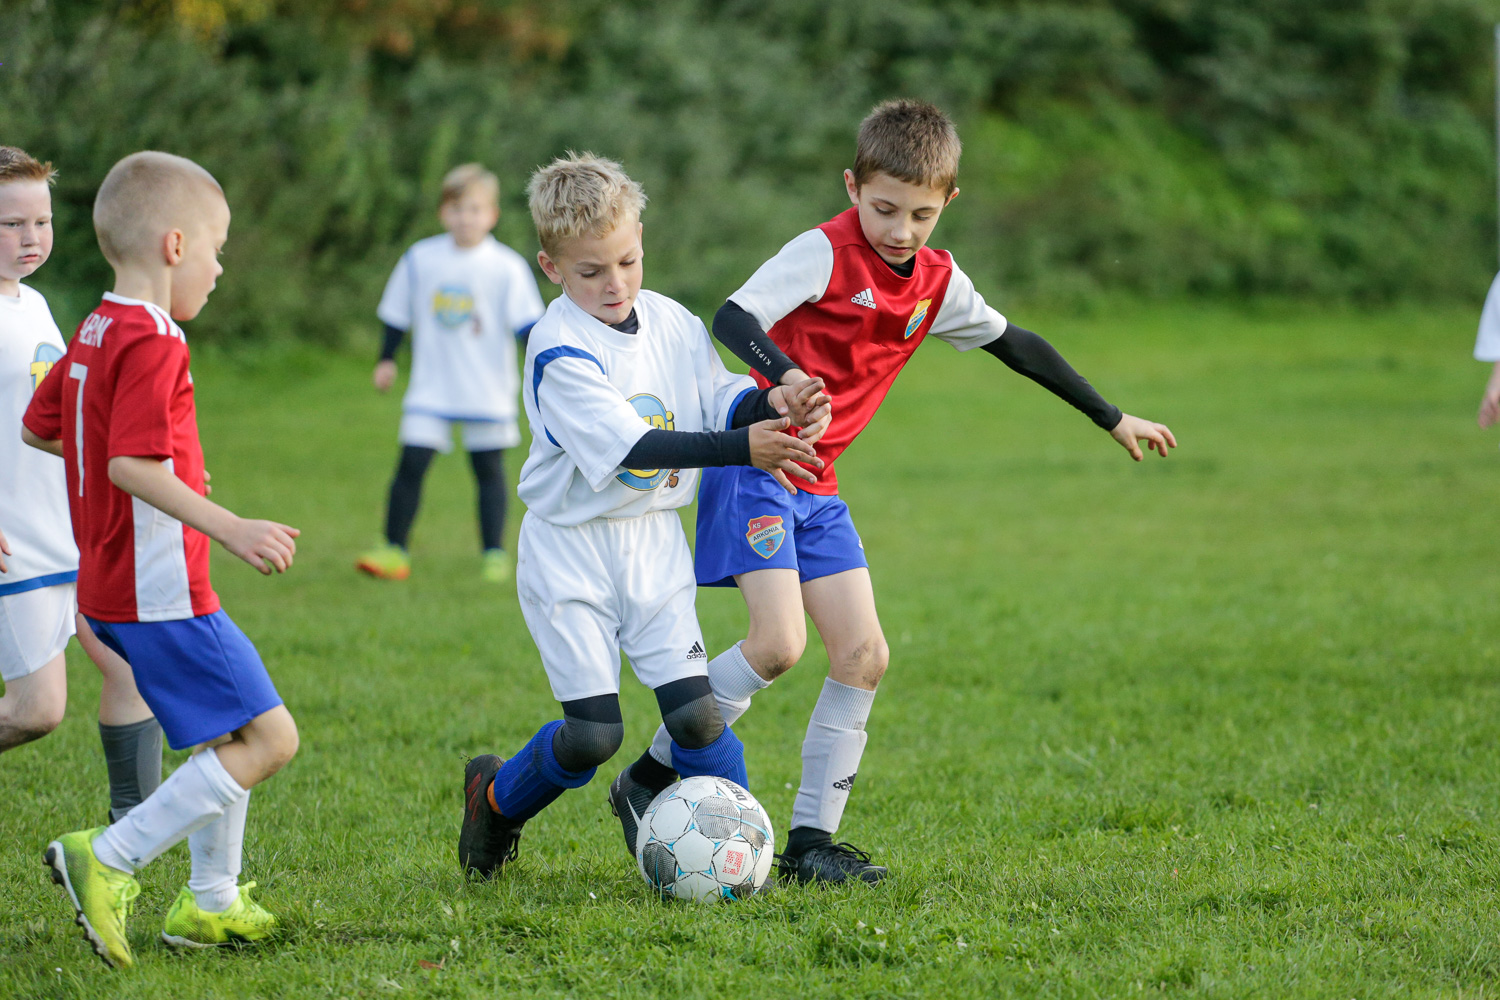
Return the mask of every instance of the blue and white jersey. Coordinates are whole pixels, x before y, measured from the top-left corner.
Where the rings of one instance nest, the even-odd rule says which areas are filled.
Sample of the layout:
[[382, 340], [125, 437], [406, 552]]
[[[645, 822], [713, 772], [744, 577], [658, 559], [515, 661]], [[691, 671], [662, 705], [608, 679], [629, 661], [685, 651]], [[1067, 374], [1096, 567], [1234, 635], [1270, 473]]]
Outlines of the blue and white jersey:
[[460, 248], [449, 233], [418, 241], [403, 255], [387, 283], [376, 314], [386, 324], [412, 333], [413, 357], [409, 386], [403, 401], [404, 411], [455, 420], [497, 421], [514, 425], [518, 421], [515, 335], [541, 317], [544, 307], [531, 269], [522, 256], [489, 236], [472, 248]]
[[683, 306], [665, 296], [642, 289], [634, 306], [640, 329], [626, 335], [589, 315], [564, 295], [555, 300], [531, 332], [523, 373], [523, 398], [534, 439], [520, 476], [519, 495], [532, 513], [556, 525], [573, 526], [598, 518], [627, 518], [687, 505], [694, 497], [699, 469], [622, 469], [621, 462], [646, 431], [653, 428], [690, 432], [726, 429], [739, 396], [755, 388], [749, 376], [730, 374], [716, 353], [703, 323]]
[[0, 531], [6, 535], [12, 555], [6, 558], [10, 570], [0, 575], [0, 596], [76, 580], [80, 556], [72, 533], [63, 460], [26, 445], [21, 441], [22, 419], [34, 392], [53, 365], [62, 358], [66, 347], [43, 295], [23, 284], [18, 298], [0, 295]]

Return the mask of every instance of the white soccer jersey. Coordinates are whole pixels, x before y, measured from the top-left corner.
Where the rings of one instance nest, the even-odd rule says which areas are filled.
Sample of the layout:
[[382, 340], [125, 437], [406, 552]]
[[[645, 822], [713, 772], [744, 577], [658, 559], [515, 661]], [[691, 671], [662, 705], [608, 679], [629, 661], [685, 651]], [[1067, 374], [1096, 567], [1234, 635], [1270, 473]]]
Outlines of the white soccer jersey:
[[[766, 331], [801, 305], [821, 301], [834, 278], [835, 256], [831, 240], [823, 228], [814, 228], [792, 239], [773, 257], [767, 261], [728, 299], [752, 315]], [[992, 342], [1004, 333], [1008, 320], [984, 301], [971, 280], [948, 255], [952, 275], [929, 333], [963, 352]]]
[[1500, 361], [1500, 274], [1497, 274], [1488, 293], [1482, 310], [1474, 352], [1474, 356], [1477, 360], [1489, 362]]
[[522, 256], [489, 236], [472, 248], [459, 248], [449, 233], [418, 241], [404, 254], [387, 283], [376, 314], [384, 323], [411, 332], [413, 343], [411, 378], [402, 404], [405, 411], [456, 420], [518, 421], [515, 335], [543, 315], [543, 306], [532, 271]]
[[23, 284], [18, 299], [0, 295], [0, 529], [8, 539], [12, 555], [6, 558], [10, 571], [0, 575], [0, 596], [76, 580], [80, 556], [72, 534], [63, 460], [26, 445], [21, 441], [22, 417], [38, 384], [65, 352], [65, 344], [42, 294]]
[[532, 331], [523, 370], [523, 396], [532, 431], [532, 446], [520, 475], [519, 495], [531, 512], [556, 525], [573, 526], [597, 518], [626, 518], [684, 506], [693, 500], [699, 470], [626, 470], [619, 465], [636, 442], [651, 428], [686, 431], [727, 429], [736, 400], [755, 385], [748, 376], [730, 374], [719, 358], [701, 321], [680, 304], [662, 295], [642, 289], [634, 306], [640, 329], [634, 334], [622, 333], [590, 316], [564, 295], [554, 301]]

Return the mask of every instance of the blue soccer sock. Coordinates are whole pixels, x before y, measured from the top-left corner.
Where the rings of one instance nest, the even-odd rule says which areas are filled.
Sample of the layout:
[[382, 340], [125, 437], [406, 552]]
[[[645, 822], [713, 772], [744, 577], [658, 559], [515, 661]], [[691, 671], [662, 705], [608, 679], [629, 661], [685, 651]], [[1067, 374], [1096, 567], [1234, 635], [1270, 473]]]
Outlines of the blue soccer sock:
[[515, 823], [521, 823], [533, 817], [568, 789], [583, 786], [591, 780], [597, 769], [592, 767], [579, 772], [567, 771], [557, 761], [553, 747], [554, 734], [564, 725], [564, 720], [556, 720], [543, 726], [521, 750], [503, 764], [496, 774], [492, 788], [493, 800], [505, 817]]
[[706, 775], [728, 779], [748, 789], [748, 778], [743, 745], [727, 724], [719, 737], [705, 747], [689, 750], [672, 741], [671, 746], [672, 765], [683, 778]]

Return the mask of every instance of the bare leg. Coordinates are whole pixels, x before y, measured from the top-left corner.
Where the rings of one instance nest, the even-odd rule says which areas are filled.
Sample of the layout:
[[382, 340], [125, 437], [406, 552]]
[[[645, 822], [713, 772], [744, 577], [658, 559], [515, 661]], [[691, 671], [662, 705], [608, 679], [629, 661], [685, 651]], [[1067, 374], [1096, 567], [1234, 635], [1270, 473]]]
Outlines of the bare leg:
[[867, 569], [859, 568], [810, 581], [802, 586], [802, 599], [826, 647], [830, 662], [830, 677], [843, 684], [874, 692], [888, 665], [889, 650], [878, 619], [870, 576]]
[[243, 788], [248, 789], [272, 776], [291, 760], [300, 745], [297, 727], [289, 711], [282, 705], [261, 714], [233, 733], [228, 740], [217, 745], [216, 754], [225, 771]]
[[802, 593], [797, 571], [790, 569], [767, 569], [739, 575], [735, 579], [749, 611], [749, 631], [740, 649], [745, 658], [761, 678], [770, 682], [796, 664], [806, 648], [806, 630]]
[[97, 639], [82, 614], [76, 616], [77, 639], [85, 652], [100, 671], [103, 679], [100, 698], [99, 721], [102, 725], [111, 726], [129, 725], [151, 718], [154, 714], [138, 693], [130, 665], [121, 657]]
[[57, 727], [63, 716], [66, 704], [66, 677], [64, 656], [60, 654], [35, 672], [6, 683], [4, 696], [0, 698], [0, 753], [45, 736]]

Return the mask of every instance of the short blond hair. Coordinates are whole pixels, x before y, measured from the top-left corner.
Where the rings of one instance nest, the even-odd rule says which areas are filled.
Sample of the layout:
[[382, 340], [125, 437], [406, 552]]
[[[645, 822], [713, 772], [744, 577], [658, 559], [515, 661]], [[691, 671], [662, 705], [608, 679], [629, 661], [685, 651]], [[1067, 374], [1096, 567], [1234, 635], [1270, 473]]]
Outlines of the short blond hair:
[[185, 229], [199, 217], [207, 195], [223, 199], [223, 189], [208, 171], [191, 160], [164, 152], [144, 151], [129, 155], [115, 164], [107, 174], [97, 193], [93, 209], [93, 221], [101, 251], [111, 264], [118, 265], [152, 254], [156, 249], [155, 243], [164, 233], [174, 228]]
[[0, 184], [23, 181], [41, 181], [51, 185], [56, 175], [56, 171], [50, 162], [40, 162], [25, 151], [17, 147], [0, 145]]
[[945, 113], [931, 103], [901, 98], [879, 104], [864, 119], [859, 128], [853, 172], [856, 186], [862, 185], [877, 173], [884, 173], [905, 182], [933, 188], [942, 186], [949, 194], [955, 189], [962, 146], [955, 126]]
[[627, 175], [619, 163], [593, 154], [570, 152], [532, 174], [527, 190], [530, 209], [542, 249], [550, 255], [556, 255], [563, 241], [584, 236], [600, 237], [612, 231], [628, 219], [638, 219], [648, 200], [641, 186]]
[[498, 177], [479, 163], [466, 163], [453, 168], [446, 173], [442, 180], [439, 207], [444, 206], [451, 202], [460, 200], [471, 188], [480, 187], [497, 207], [499, 203], [500, 189]]

